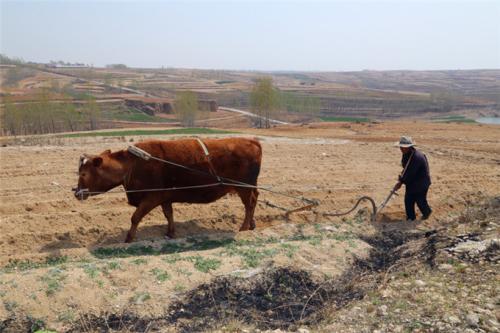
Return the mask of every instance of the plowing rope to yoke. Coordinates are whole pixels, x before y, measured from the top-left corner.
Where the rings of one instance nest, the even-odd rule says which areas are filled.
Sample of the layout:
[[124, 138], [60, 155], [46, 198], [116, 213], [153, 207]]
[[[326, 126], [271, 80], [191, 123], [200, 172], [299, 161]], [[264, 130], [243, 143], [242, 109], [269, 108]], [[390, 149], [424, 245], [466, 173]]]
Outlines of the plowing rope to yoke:
[[383, 204], [377, 207], [373, 198], [366, 196], [360, 197], [352, 208], [345, 212], [337, 213], [317, 211], [313, 208], [319, 206], [319, 200], [306, 198], [302, 196], [295, 196], [282, 192], [273, 190], [267, 187], [253, 185], [200, 170], [191, 168], [180, 164], [153, 156], [147, 152], [135, 146], [129, 146], [128, 151], [134, 155], [147, 161], [151, 159], [187, 170], [194, 173], [217, 178], [218, 182], [214, 183], [181, 187], [160, 188], [135, 190], [107, 191], [88, 191], [88, 189], [81, 189], [75, 194], [82, 197], [86, 194], [119, 193], [156, 192], [154, 191], [173, 191], [206, 188], [220, 186], [228, 186], [250, 188], [257, 189], [304, 202], [304, 206], [294, 209], [290, 209], [281, 207], [266, 200], [257, 200], [268, 206], [274, 208], [284, 211], [287, 219], [290, 214], [311, 209], [315, 214], [324, 216], [335, 217], [343, 216], [349, 214], [355, 210], [362, 201], [370, 201], [372, 209], [371, 220], [375, 221], [378, 214], [389, 200], [396, 192], [392, 191]]

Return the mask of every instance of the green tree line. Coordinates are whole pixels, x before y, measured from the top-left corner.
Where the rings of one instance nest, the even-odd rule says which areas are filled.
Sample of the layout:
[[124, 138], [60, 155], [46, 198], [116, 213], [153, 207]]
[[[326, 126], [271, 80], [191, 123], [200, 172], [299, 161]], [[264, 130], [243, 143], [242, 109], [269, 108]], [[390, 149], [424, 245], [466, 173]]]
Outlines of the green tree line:
[[49, 93], [45, 90], [38, 95], [36, 100], [32, 102], [16, 103], [11, 97], [7, 96], [3, 98], [3, 106], [1, 114], [1, 124], [3, 135], [21, 135], [44, 134], [71, 131], [94, 130], [99, 128], [101, 117], [101, 112], [99, 107], [92, 96], [87, 96], [85, 103], [78, 107], [71, 102], [61, 102], [51, 101]]

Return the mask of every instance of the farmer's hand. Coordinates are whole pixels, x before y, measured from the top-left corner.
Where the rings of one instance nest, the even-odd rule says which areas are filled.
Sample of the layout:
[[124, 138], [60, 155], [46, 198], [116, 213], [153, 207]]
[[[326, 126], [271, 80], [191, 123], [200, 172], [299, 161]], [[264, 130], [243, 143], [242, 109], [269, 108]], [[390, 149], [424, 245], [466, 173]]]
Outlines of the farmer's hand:
[[394, 186], [393, 191], [395, 192], [399, 190], [401, 188], [402, 184], [403, 183], [399, 182]]

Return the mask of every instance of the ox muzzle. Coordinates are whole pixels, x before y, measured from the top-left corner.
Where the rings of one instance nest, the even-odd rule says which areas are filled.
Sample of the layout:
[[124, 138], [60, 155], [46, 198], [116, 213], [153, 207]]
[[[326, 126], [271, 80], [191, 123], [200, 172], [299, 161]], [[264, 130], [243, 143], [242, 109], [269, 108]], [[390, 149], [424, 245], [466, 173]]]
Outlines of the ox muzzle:
[[77, 187], [76, 188], [72, 188], [72, 190], [74, 193], [74, 195], [77, 199], [82, 200], [82, 201], [87, 199], [90, 195], [89, 189], [85, 189]]

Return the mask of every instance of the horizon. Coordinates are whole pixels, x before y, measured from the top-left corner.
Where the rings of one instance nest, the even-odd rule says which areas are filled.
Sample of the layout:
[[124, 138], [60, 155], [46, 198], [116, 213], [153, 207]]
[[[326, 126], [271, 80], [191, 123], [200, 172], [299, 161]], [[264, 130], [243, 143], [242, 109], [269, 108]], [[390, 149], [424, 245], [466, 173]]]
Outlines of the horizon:
[[[108, 69], [112, 69], [107, 66], [114, 65], [126, 65], [125, 69], [138, 70], [167, 70], [171, 69], [178, 70], [189, 70], [212, 71], [243, 72], [268, 73], [274, 74], [287, 73], [332, 73], [377, 72], [435, 72], [458, 71], [500, 71], [500, 68], [478, 68], [456, 69], [449, 68], [435, 69], [370, 69], [348, 70], [296, 70], [292, 69], [274, 70], [244, 69], [211, 68], [191, 67], [175, 67], [171, 66], [167, 67], [136, 67], [130, 66], [122, 62], [107, 64], [100, 66], [78, 62], [71, 63], [71, 65], [78, 63], [80, 63], [86, 66], [80, 68]], [[45, 65], [55, 62], [62, 61], [69, 64], [69, 62], [64, 59], [51, 60], [48, 62], [43, 62], [30, 59], [26, 59], [19, 57], [2, 54], [2, 55], [15, 60], [19, 60], [25, 63], [31, 63]]]
[[165, 68], [265, 72], [330, 72], [492, 70], [500, 68], [500, 2], [439, 1], [435, 3], [411, 1], [405, 3], [370, 1], [351, 3], [337, 1], [304, 3], [299, 1], [265, 3], [261, 1], [227, 2], [216, 1], [162, 2], [153, 1], [139, 2], [83, 2], [79, 1], [65, 2], [50, 1], [38, 2], [2, 0], [0, 4], [2, 22], [0, 52], [8, 56], [39, 63], [47, 63], [51, 61], [80, 62], [100, 68], [110, 64], [124, 64], [129, 68], [144, 69]]

